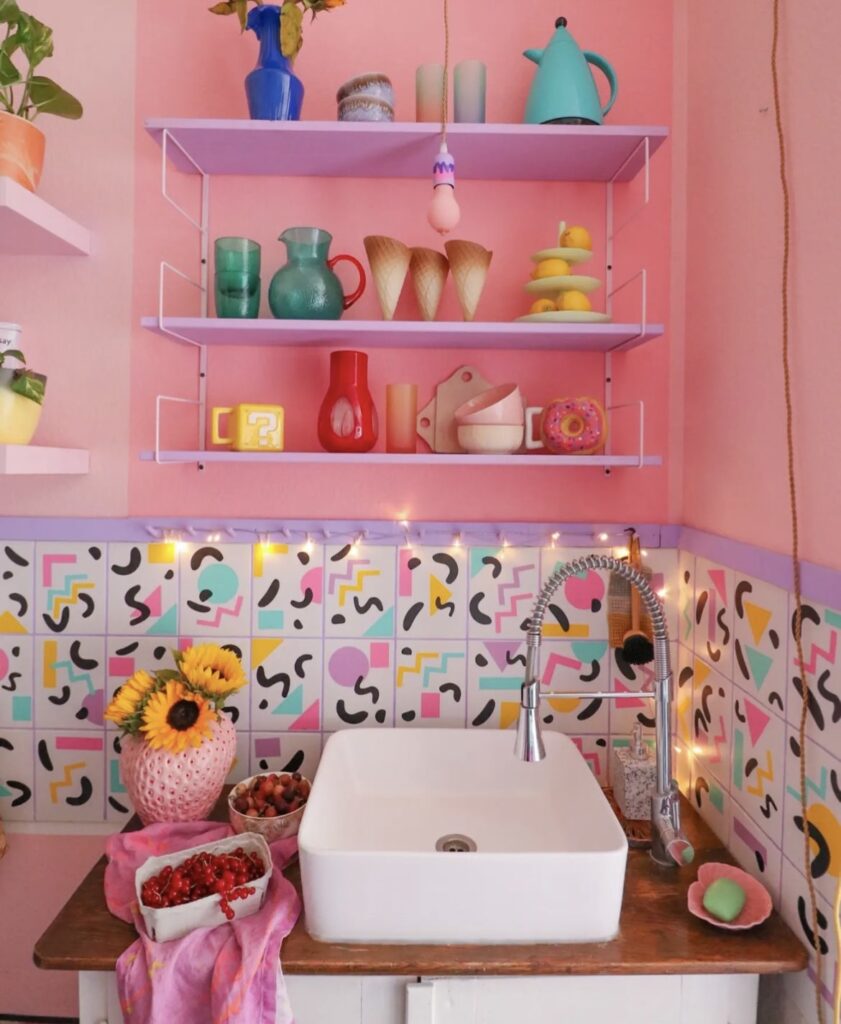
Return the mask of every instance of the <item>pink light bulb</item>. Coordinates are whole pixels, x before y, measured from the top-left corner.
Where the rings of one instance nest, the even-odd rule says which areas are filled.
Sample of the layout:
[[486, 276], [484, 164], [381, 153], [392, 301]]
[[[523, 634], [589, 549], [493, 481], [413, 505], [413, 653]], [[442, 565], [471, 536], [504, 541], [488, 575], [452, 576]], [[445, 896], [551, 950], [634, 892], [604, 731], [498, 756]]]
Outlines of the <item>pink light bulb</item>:
[[455, 162], [447, 147], [443, 142], [433, 168], [433, 196], [427, 211], [427, 219], [431, 226], [442, 235], [446, 234], [457, 226], [461, 216], [460, 209], [454, 195], [455, 187]]

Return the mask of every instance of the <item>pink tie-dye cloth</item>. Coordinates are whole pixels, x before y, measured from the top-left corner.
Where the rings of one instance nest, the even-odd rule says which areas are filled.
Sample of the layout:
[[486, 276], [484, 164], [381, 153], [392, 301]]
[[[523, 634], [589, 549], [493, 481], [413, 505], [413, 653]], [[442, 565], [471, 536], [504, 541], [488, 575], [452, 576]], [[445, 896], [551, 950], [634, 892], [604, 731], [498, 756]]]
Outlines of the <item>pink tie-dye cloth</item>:
[[276, 1024], [294, 1024], [279, 963], [280, 945], [297, 920], [301, 907], [297, 891], [281, 873], [297, 849], [297, 838], [284, 839], [270, 845], [274, 869], [264, 905], [257, 914], [212, 928], [199, 929], [179, 939], [160, 944], [148, 938], [136, 901], [135, 870], [148, 858], [227, 838], [233, 831], [226, 825], [203, 821], [152, 825], [140, 831], [115, 834], [106, 844], [105, 896], [109, 910], [119, 918], [134, 923], [140, 937], [119, 957], [116, 970], [120, 1002], [126, 1024]]

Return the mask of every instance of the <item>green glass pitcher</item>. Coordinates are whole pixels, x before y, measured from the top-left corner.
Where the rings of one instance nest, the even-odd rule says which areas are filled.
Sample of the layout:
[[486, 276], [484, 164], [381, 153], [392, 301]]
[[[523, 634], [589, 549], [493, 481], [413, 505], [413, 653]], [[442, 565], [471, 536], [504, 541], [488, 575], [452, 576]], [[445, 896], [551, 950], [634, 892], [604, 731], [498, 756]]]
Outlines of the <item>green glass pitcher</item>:
[[[343, 253], [328, 259], [332, 235], [327, 231], [312, 227], [294, 227], [286, 230], [278, 237], [287, 247], [287, 263], [276, 272], [270, 284], [268, 299], [273, 316], [279, 319], [339, 319], [344, 311], [360, 298], [366, 288], [366, 277], [363, 265], [354, 257]], [[341, 282], [332, 269], [341, 259], [352, 263], [358, 271], [360, 281], [355, 291], [348, 295], [344, 294]]]

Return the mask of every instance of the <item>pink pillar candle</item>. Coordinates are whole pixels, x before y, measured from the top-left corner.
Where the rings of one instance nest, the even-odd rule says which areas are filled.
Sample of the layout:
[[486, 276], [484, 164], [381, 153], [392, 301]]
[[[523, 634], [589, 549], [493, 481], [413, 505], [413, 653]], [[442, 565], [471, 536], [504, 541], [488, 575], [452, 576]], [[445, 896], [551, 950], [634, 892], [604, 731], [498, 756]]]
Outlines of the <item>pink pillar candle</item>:
[[391, 453], [412, 454], [416, 453], [417, 423], [417, 385], [404, 383], [387, 384], [386, 393], [386, 451]]
[[439, 64], [423, 64], [418, 67], [416, 73], [416, 121], [421, 122], [441, 122], [444, 86], [443, 82], [444, 68]]

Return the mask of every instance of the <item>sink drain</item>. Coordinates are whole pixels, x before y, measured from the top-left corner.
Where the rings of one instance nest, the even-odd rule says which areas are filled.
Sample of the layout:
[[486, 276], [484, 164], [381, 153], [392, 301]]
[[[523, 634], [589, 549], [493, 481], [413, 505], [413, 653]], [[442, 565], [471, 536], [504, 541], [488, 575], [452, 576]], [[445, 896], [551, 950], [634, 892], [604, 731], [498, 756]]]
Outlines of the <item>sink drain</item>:
[[474, 852], [478, 849], [474, 840], [467, 836], [462, 834], [448, 834], [439, 838], [435, 845], [436, 851], [442, 852], [455, 853]]

